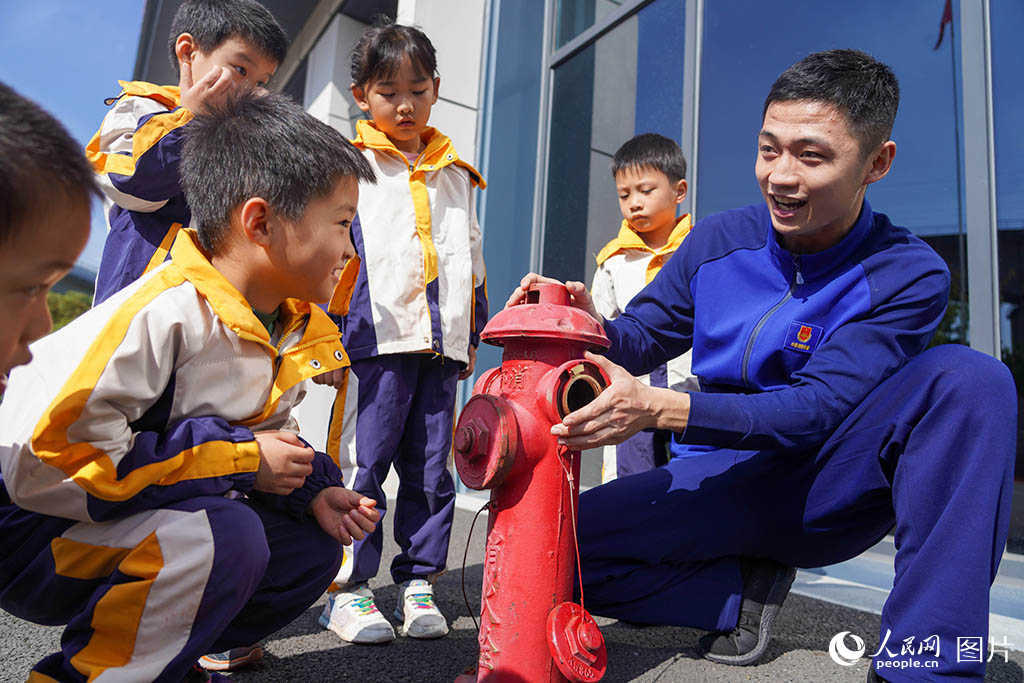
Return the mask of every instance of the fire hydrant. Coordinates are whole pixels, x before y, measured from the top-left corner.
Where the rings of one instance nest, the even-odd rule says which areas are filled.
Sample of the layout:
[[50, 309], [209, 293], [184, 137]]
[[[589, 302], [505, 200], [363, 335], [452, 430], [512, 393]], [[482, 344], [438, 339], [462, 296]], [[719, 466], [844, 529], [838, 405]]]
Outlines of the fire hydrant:
[[598, 681], [606, 670], [606, 653], [603, 637], [594, 619], [579, 605], [571, 602], [577, 569], [576, 516], [579, 488], [580, 453], [559, 446], [549, 430], [567, 414], [589, 403], [609, 384], [598, 365], [584, 359], [584, 351], [608, 348], [609, 342], [598, 322], [570, 305], [570, 295], [562, 284], [535, 284], [527, 293], [526, 301], [497, 313], [480, 335], [485, 342], [504, 347], [502, 365], [481, 376], [457, 423], [454, 440], [456, 465], [461, 479], [470, 489], [491, 489], [481, 605], [478, 660], [475, 679], [468, 676], [457, 679], [495, 682]]

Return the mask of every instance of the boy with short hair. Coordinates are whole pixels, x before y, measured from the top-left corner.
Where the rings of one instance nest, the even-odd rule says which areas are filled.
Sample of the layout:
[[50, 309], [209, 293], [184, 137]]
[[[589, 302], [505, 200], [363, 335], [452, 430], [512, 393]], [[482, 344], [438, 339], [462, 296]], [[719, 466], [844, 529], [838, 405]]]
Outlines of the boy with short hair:
[[380, 519], [372, 500], [341, 487], [340, 470], [326, 454], [316, 453], [297, 437], [291, 410], [304, 395], [304, 379], [348, 364], [334, 324], [314, 303], [328, 300], [353, 249], [349, 235], [361, 181], [373, 182], [372, 169], [341, 135], [281, 96], [244, 93], [194, 120], [183, 151], [181, 174], [198, 229], [180, 232], [166, 262], [32, 348], [37, 360], [13, 374], [0, 413], [0, 463], [11, 502], [0, 511], [0, 531], [11, 554], [0, 564], [0, 606], [20, 617], [48, 624], [67, 623], [61, 651], [35, 665], [39, 680], [84, 681], [106, 673], [119, 680], [180, 682], [186, 674], [208, 681], [206, 672], [190, 671], [200, 654], [248, 646], [293, 620], [323, 593], [341, 565], [340, 544], [364, 537]]
[[242, 88], [263, 88], [284, 58], [288, 39], [272, 14], [255, 0], [184, 0], [176, 12], [170, 32], [170, 58], [179, 76], [179, 86], [161, 86], [141, 81], [121, 82], [122, 92], [107, 102], [114, 105], [86, 149], [104, 193], [109, 230], [98, 273], [94, 300], [97, 304], [164, 261], [179, 229], [190, 225], [191, 214], [178, 177], [183, 136], [192, 117], [223, 101], [228, 94]]
[[[618, 317], [632, 298], [650, 282], [680, 245], [691, 229], [691, 218], [688, 213], [676, 218], [676, 210], [687, 194], [686, 161], [681, 149], [673, 140], [655, 133], [646, 133], [634, 137], [622, 145], [613, 156], [612, 170], [623, 218], [618, 236], [603, 247], [596, 257], [598, 267], [593, 279], [592, 294], [596, 310], [608, 320]], [[671, 433], [663, 430], [639, 432], [621, 444], [603, 447], [602, 483], [627, 475], [652, 469], [668, 462]], [[650, 386], [671, 388], [677, 391], [698, 391], [700, 386], [690, 370], [690, 352], [688, 351], [638, 378]]]

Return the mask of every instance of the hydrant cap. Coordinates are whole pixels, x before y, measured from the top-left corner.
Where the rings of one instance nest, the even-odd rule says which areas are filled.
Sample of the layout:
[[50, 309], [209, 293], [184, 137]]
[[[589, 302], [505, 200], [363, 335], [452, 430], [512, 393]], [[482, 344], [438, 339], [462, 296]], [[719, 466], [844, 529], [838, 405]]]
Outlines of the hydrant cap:
[[599, 323], [586, 313], [570, 305], [570, 294], [564, 285], [553, 283], [537, 283], [528, 290], [526, 302], [499, 311], [487, 324], [481, 334], [481, 339], [492, 345], [503, 346], [507, 338], [542, 338], [583, 342], [590, 348], [596, 350], [609, 348], [610, 343]]

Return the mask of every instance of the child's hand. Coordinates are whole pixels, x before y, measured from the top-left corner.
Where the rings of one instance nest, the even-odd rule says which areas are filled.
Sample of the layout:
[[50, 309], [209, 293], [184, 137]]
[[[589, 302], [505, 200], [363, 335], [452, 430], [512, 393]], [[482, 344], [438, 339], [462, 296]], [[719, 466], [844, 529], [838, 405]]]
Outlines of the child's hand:
[[476, 360], [476, 347], [470, 346], [468, 350], [469, 358], [466, 368], [459, 374], [458, 379], [460, 380], [464, 380], [472, 377]]
[[[600, 323], [604, 324], [604, 317], [598, 313], [591, 296], [585, 284], [577, 281], [568, 281], [564, 283], [570, 294], [572, 305], [588, 314]], [[523, 277], [519, 286], [512, 293], [506, 303], [506, 308], [525, 301], [528, 288], [535, 283], [545, 283], [562, 284], [558, 280], [542, 276], [535, 273], [530, 273]]]
[[345, 374], [348, 368], [340, 368], [312, 377], [313, 384], [324, 385], [328, 385], [340, 390], [344, 384]]
[[349, 545], [355, 540], [360, 540], [373, 531], [380, 519], [380, 512], [375, 509], [376, 501], [346, 488], [333, 486], [321, 490], [309, 504], [307, 512], [312, 514], [324, 531], [344, 545]]
[[254, 486], [255, 490], [278, 495], [287, 495], [304, 484], [306, 476], [312, 473], [312, 464], [315, 454], [313, 449], [305, 446], [294, 433], [286, 431], [266, 431], [256, 433], [255, 436], [260, 448], [260, 461]]
[[192, 66], [190, 62], [183, 61], [179, 63], [181, 72], [179, 82], [182, 105], [194, 114], [201, 114], [207, 112], [208, 105], [214, 105], [221, 102], [236, 88], [236, 82], [231, 70], [225, 67], [215, 65], [197, 82], [193, 82]]

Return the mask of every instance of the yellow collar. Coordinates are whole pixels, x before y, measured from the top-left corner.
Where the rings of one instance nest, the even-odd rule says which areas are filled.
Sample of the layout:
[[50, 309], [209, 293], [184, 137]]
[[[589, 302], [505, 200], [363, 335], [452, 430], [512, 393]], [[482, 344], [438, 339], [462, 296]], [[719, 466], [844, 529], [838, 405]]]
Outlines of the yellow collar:
[[167, 107], [173, 109], [181, 104], [180, 88], [177, 86], [161, 86], [142, 81], [122, 81], [118, 81], [122, 88], [122, 92], [120, 96], [126, 95], [147, 97], [155, 100]]
[[598, 266], [615, 254], [628, 249], [637, 249], [656, 255], [674, 252], [679, 246], [692, 228], [690, 214], [684, 214], [677, 221], [665, 245], [657, 249], [653, 249], [646, 245], [640, 235], [629, 224], [627, 220], [622, 221], [618, 235], [601, 249], [596, 258]]
[[[459, 165], [467, 170], [473, 183], [483, 189], [486, 185], [480, 173], [469, 164], [460, 159], [451, 140], [433, 127], [426, 127], [421, 134], [421, 140], [426, 145], [415, 161], [415, 171], [424, 170], [435, 170], [451, 164]], [[404, 154], [395, 147], [391, 140], [369, 120], [359, 120], [356, 124], [357, 135], [351, 142], [360, 149], [372, 149], [387, 153], [408, 163]]]

